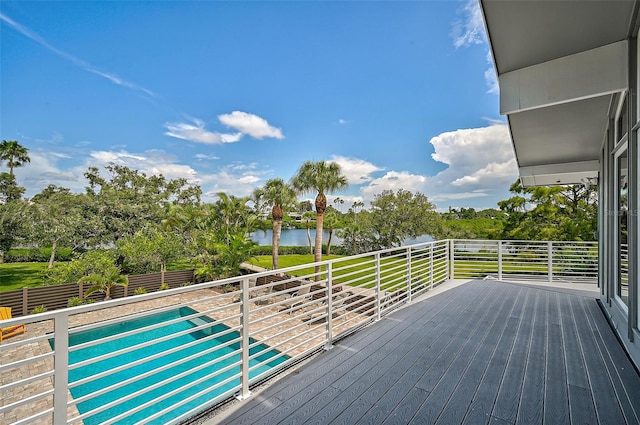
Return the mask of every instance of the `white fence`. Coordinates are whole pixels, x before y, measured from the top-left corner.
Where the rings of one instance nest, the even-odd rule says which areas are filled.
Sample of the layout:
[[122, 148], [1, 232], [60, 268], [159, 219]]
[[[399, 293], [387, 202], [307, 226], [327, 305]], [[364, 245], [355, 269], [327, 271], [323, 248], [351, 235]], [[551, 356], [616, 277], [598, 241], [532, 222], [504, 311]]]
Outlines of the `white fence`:
[[177, 423], [234, 396], [247, 398], [253, 385], [320, 349], [329, 349], [336, 340], [381, 317], [448, 279], [494, 275], [498, 278], [523, 277], [550, 280], [594, 280], [597, 275], [597, 244], [577, 243], [443, 240], [255, 274], [18, 318], [2, 322], [2, 327], [26, 323], [27, 334], [5, 340], [0, 345], [0, 423], [101, 423]]

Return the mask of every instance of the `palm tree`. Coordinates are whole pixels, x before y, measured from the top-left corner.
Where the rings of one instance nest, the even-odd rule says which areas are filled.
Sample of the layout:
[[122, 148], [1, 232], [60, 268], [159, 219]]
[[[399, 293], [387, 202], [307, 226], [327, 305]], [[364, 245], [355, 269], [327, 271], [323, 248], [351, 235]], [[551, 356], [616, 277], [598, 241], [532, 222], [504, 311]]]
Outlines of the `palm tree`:
[[[316, 230], [314, 260], [317, 262], [322, 260], [322, 236], [324, 213], [326, 209], [327, 205], [326, 193], [342, 189], [347, 187], [347, 178], [341, 174], [341, 169], [340, 165], [334, 162], [316, 161], [318, 162], [306, 161], [299, 169], [297, 173], [292, 179], [291, 184], [300, 194], [316, 191], [317, 195], [315, 199], [316, 217]], [[316, 267], [316, 279], [319, 279], [319, 267]]]
[[219, 192], [217, 195], [219, 199], [214, 203], [214, 217], [212, 217], [219, 225], [222, 224], [223, 239], [229, 244], [233, 233], [240, 231], [247, 233], [251, 231], [255, 221], [256, 217], [246, 204], [249, 200], [248, 196], [239, 198], [232, 195], [230, 196], [223, 192]]
[[305, 211], [302, 216], [305, 221], [308, 240], [310, 252], [310, 256], [314, 254], [314, 251], [310, 233], [310, 222], [314, 217], [314, 216], [313, 212], [309, 211]]
[[327, 212], [324, 219], [324, 223], [327, 227], [329, 236], [328, 236], [326, 252], [327, 255], [330, 255], [331, 246], [334, 229], [338, 223], [338, 219], [336, 210], [332, 209]]
[[10, 171], [10, 175], [14, 176], [14, 168], [21, 166], [31, 161], [28, 155], [28, 149], [20, 145], [19, 142], [12, 140], [3, 140], [0, 144], [0, 161], [7, 161]]
[[272, 218], [273, 222], [272, 241], [272, 265], [274, 270], [279, 268], [278, 261], [278, 252], [281, 234], [282, 222], [284, 215], [284, 209], [292, 207], [296, 201], [296, 193], [294, 189], [280, 178], [275, 178], [266, 181], [264, 186], [255, 190], [253, 194], [258, 210], [263, 202], [273, 205], [272, 206]]
[[107, 269], [104, 273], [100, 274], [95, 273], [84, 277], [79, 280], [78, 283], [89, 283], [93, 285], [85, 291], [85, 297], [86, 297], [95, 292], [103, 292], [105, 296], [104, 300], [110, 300], [111, 289], [117, 286], [128, 287], [128, 280], [127, 276], [121, 274], [119, 268], [114, 266]]

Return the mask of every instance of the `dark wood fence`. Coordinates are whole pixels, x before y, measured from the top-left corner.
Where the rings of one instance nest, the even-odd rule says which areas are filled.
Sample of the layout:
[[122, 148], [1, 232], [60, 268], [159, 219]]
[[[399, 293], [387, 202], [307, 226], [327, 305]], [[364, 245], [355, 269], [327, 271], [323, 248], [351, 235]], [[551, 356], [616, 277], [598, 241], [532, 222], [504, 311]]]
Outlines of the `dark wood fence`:
[[[82, 297], [85, 290], [89, 288], [89, 284], [68, 283], [60, 285], [25, 288], [0, 293], [0, 306], [11, 307], [13, 316], [22, 316], [30, 313], [35, 308], [43, 305], [49, 311], [68, 307], [68, 299], [75, 297]], [[161, 272], [141, 275], [129, 275], [129, 287], [114, 287], [111, 292], [111, 298], [120, 298], [134, 294], [136, 288], [143, 288], [148, 292], [153, 292], [160, 289], [161, 281]], [[172, 289], [194, 281], [193, 270], [165, 271], [165, 283]], [[93, 293], [88, 297], [98, 301], [105, 299], [103, 293]]]

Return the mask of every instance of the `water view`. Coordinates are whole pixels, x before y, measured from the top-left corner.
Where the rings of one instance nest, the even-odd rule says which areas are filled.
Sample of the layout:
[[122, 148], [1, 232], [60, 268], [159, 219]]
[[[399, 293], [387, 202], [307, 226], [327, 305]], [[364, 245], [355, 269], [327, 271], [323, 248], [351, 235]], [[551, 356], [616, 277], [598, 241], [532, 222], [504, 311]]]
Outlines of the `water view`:
[[[307, 232], [306, 229], [282, 229], [280, 245], [283, 246], [307, 246], [309, 245]], [[272, 243], [272, 230], [268, 230], [266, 231], [258, 231], [251, 234], [251, 239], [259, 245], [262, 246], [270, 246]], [[432, 237], [428, 235], [424, 235], [417, 238], [406, 239], [403, 245], [409, 245], [417, 243], [433, 241]], [[332, 237], [332, 246], [341, 245], [343, 240], [337, 236], [335, 230]], [[323, 231], [323, 243], [326, 244], [329, 237], [329, 233], [325, 228]], [[311, 229], [310, 233], [312, 242], [314, 245], [315, 237], [315, 229]]]

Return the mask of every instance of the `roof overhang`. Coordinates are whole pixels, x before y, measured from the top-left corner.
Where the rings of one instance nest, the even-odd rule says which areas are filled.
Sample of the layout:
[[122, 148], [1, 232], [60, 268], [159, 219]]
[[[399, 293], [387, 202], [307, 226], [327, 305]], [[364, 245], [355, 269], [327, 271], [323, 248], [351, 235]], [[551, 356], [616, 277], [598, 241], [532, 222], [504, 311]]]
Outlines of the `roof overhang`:
[[548, 1], [514, 0], [480, 0], [483, 15], [498, 77], [501, 113], [506, 115], [523, 185], [575, 184], [597, 176], [601, 149], [606, 133], [611, 108], [618, 95], [628, 89], [628, 71], [629, 45], [627, 40], [632, 32], [638, 5], [638, 0]]

